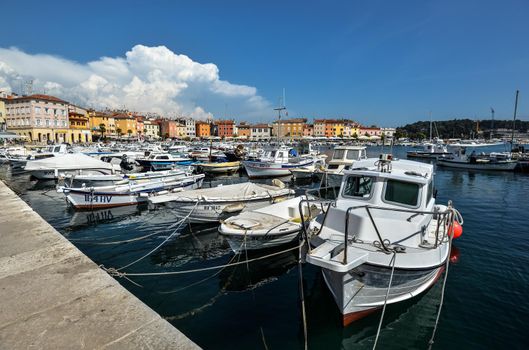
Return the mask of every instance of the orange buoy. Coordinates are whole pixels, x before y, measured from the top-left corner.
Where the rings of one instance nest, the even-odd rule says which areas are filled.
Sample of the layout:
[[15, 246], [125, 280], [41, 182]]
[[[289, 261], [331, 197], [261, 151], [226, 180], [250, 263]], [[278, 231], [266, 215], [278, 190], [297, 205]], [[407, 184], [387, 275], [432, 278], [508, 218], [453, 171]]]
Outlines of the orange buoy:
[[456, 221], [454, 221], [454, 223], [449, 226], [448, 229], [448, 235], [453, 236], [454, 240], [456, 238], [458, 238], [462, 235], [463, 231], [463, 229], [461, 225]]

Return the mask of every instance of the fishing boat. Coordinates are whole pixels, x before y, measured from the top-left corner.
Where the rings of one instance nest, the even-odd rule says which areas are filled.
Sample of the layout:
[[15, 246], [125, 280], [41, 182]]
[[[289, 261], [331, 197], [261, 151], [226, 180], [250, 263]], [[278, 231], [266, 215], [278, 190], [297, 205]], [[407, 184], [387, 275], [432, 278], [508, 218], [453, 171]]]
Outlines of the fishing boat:
[[279, 148], [266, 151], [263, 157], [256, 161], [243, 161], [243, 165], [247, 173], [250, 178], [287, 176], [291, 174], [290, 169], [302, 167], [310, 165], [314, 163], [313, 158], [298, 157], [296, 149], [283, 146]]
[[240, 168], [240, 161], [235, 161], [233, 162], [218, 162], [202, 163], [196, 164], [197, 170], [207, 174], [215, 175], [216, 174], [227, 174], [237, 172]]
[[64, 183], [69, 187], [83, 187], [90, 186], [92, 187], [117, 185], [129, 183], [133, 183], [133, 184], [150, 181], [156, 181], [161, 179], [168, 180], [174, 178], [178, 178], [192, 173], [193, 167], [186, 169], [177, 169], [162, 171], [152, 171], [141, 173], [118, 174], [114, 174], [98, 175], [100, 174], [88, 175], [81, 174], [75, 175], [66, 175], [64, 178]]
[[[300, 196], [277, 203], [255, 210], [247, 211], [223, 221], [219, 228], [219, 233], [226, 238], [232, 250], [236, 253], [247, 250], [256, 250], [274, 247], [291, 242], [298, 239], [298, 235], [301, 229], [301, 225], [302, 219], [300, 214], [299, 205], [304, 197]], [[320, 213], [319, 207], [312, 205], [309, 210], [305, 205], [303, 215], [303, 219], [307, 220], [316, 216]]]
[[191, 159], [179, 156], [174, 155], [169, 153], [153, 153], [146, 157], [136, 158], [136, 162], [145, 169], [150, 170], [167, 170], [171, 169], [176, 166], [181, 165], [189, 165], [193, 163]]
[[382, 155], [379, 159], [373, 158], [356, 162], [351, 170], [345, 172], [339, 194], [324, 216], [312, 221], [306, 230], [310, 238], [310, 247], [306, 255], [307, 263], [320, 267], [325, 281], [343, 317], [344, 326], [369, 314], [382, 307], [409, 299], [422, 293], [435, 283], [442, 273], [450, 253], [451, 241], [448, 232], [452, 230], [454, 238], [462, 234], [462, 218], [449, 202], [448, 206], [435, 204], [434, 177], [433, 165], [407, 160], [392, 160], [391, 155]]
[[53, 157], [39, 160], [28, 161], [23, 169], [37, 179], [56, 179], [60, 177], [64, 177], [69, 174], [71, 175], [88, 174], [94, 175], [95, 174], [102, 175], [119, 173], [121, 169], [120, 169], [119, 165], [107, 163], [93, 158], [89, 156], [79, 153], [72, 154], [67, 154], [57, 155]]
[[510, 153], [502, 153], [480, 154], [476, 153], [474, 149], [469, 155], [468, 148], [470, 147], [457, 147], [452, 158], [448, 158], [438, 159], [437, 164], [439, 166], [453, 168], [475, 170], [500, 171], [514, 171], [518, 162], [512, 159]]
[[448, 151], [447, 146], [442, 143], [438, 142], [429, 142], [422, 144], [422, 150], [408, 151], [407, 154], [407, 158], [419, 158], [434, 159], [450, 157], [452, 153]]
[[322, 171], [325, 167], [325, 157], [320, 155], [315, 159], [313, 164], [301, 167], [295, 168], [290, 169], [294, 179], [297, 180], [306, 179], [310, 179], [314, 178], [317, 171]]
[[334, 187], [339, 187], [342, 181], [343, 173], [352, 167], [355, 162], [364, 159], [366, 159], [367, 155], [365, 146], [336, 146], [331, 159], [323, 170], [317, 170], [315, 173], [319, 180], [323, 182], [325, 186]]
[[176, 179], [152, 181], [136, 184], [129, 183], [122, 185], [94, 187], [68, 188], [62, 188], [62, 191], [66, 196], [67, 201], [76, 209], [97, 209], [133, 205], [148, 201], [148, 197], [158, 192], [172, 190], [189, 190], [201, 187], [205, 174], [184, 176]]
[[286, 199], [294, 194], [293, 190], [285, 188], [285, 185], [279, 181], [275, 181], [273, 186], [248, 182], [230, 185], [222, 185], [211, 188], [206, 188], [189, 191], [156, 195], [150, 197], [149, 202], [153, 204], [163, 204], [171, 209], [179, 216], [189, 216], [189, 222], [196, 223], [217, 222], [244, 211], [257, 209]]

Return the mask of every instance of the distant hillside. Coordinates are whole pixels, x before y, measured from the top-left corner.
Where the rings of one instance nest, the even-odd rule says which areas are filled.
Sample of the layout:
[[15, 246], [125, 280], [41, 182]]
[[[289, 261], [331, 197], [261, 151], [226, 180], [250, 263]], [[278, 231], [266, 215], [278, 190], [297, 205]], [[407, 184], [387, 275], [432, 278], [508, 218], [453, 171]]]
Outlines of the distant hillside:
[[[446, 121], [434, 121], [432, 129], [432, 137], [439, 137], [444, 139], [451, 138], [470, 138], [479, 136], [476, 132], [477, 124], [476, 120], [466, 119], [455, 119]], [[408, 124], [402, 127], [397, 128], [396, 133], [398, 137], [407, 137], [413, 139], [423, 139], [429, 137], [430, 121], [420, 121], [412, 124]], [[491, 120], [483, 120], [479, 122], [479, 134], [483, 136], [490, 136], [491, 124]], [[512, 129], [513, 120], [494, 120], [494, 129]], [[529, 130], [529, 121], [524, 121], [516, 120], [516, 130], [525, 133]]]

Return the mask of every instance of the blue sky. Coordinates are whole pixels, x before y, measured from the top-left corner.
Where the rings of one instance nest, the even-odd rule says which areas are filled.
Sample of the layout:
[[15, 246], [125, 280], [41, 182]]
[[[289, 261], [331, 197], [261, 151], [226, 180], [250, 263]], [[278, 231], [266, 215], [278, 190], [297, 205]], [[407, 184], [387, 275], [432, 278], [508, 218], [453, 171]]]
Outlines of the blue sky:
[[[184, 113], [197, 106], [216, 117], [226, 115], [240, 119], [271, 121], [274, 117], [273, 108], [285, 87], [289, 116], [320, 117], [349, 117], [367, 124], [395, 126], [427, 118], [430, 110], [434, 119], [449, 119], [457, 117], [489, 118], [491, 105], [496, 111], [496, 118], [512, 119], [515, 90], [520, 89], [519, 117], [528, 120], [529, 112], [529, 33], [529, 1], [217, 1], [92, 1], [10, 2], [9, 16], [2, 17], [4, 35], [0, 36], [0, 48], [8, 49], [14, 47], [28, 55], [48, 54], [84, 65], [104, 57], [122, 57], [138, 44], [148, 47], [164, 46], [174, 53], [186, 55], [196, 63], [214, 63], [218, 69], [218, 79], [239, 86], [256, 87], [256, 93], [244, 92], [238, 95], [186, 92], [174, 97], [176, 107]], [[24, 67], [6, 59], [7, 64], [15, 67], [16, 73], [26, 77]], [[259, 104], [250, 104], [245, 100], [254, 96], [260, 99]], [[179, 98], [184, 95], [187, 101], [180, 103]], [[208, 88], [201, 85], [192, 89]]]

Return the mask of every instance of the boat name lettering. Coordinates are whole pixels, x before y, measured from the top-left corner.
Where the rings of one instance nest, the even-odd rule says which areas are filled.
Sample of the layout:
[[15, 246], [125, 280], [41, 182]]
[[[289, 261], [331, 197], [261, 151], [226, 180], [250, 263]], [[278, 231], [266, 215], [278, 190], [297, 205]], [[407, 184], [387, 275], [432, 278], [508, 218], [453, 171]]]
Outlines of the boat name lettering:
[[112, 195], [101, 195], [85, 194], [85, 202], [107, 203], [110, 203], [112, 199]]

